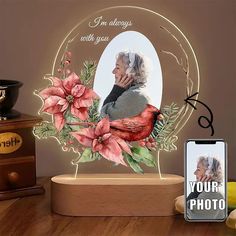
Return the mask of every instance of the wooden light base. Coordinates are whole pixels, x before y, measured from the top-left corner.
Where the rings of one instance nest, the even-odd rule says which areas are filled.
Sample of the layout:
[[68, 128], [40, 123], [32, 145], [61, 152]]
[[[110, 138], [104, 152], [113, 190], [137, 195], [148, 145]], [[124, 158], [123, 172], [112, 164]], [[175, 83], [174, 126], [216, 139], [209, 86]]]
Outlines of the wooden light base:
[[182, 176], [166, 174], [162, 175], [163, 179], [160, 179], [158, 174], [145, 174], [141, 175], [135, 174], [79, 174], [76, 179], [71, 175], [62, 175], [56, 176], [51, 179], [51, 198], [52, 210], [56, 213], [69, 216], [169, 216], [175, 214], [174, 207], [174, 199], [184, 193], [184, 179]]

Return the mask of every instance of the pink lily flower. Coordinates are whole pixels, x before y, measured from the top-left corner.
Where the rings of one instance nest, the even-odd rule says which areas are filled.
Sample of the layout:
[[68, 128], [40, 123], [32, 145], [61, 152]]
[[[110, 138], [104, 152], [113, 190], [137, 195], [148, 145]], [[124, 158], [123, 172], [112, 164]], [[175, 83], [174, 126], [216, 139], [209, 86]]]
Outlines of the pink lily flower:
[[124, 140], [111, 134], [110, 129], [110, 124], [109, 119], [106, 117], [99, 122], [97, 124], [95, 128], [89, 127], [91, 128], [85, 128], [75, 132], [70, 133], [83, 145], [88, 147], [92, 147], [92, 151], [94, 152], [98, 152], [105, 158], [111, 161], [127, 166], [128, 165], [124, 162], [122, 154], [122, 150], [123, 150], [131, 155], [132, 155], [130, 148]]
[[59, 132], [64, 126], [66, 121], [65, 120], [64, 115], [67, 110], [70, 109], [71, 114], [75, 117], [79, 118], [81, 120], [86, 120], [88, 117], [88, 109], [93, 103], [93, 99], [98, 99], [98, 95], [91, 89], [88, 88], [81, 84], [79, 77], [73, 72], [66, 79], [62, 80], [56, 77], [51, 77], [50, 79], [53, 84], [49, 87], [39, 92], [39, 94], [44, 101], [44, 105], [43, 106], [42, 111], [53, 115], [55, 126]]

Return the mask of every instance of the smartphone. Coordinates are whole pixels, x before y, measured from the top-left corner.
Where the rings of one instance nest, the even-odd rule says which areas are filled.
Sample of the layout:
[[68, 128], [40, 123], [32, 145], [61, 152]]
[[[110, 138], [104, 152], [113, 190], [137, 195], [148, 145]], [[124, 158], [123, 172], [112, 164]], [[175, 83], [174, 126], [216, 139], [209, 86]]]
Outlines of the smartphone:
[[194, 140], [190, 139], [185, 144], [185, 212], [184, 216], [187, 221], [215, 221], [219, 222], [224, 221], [227, 217], [227, 156], [226, 143], [222, 140]]

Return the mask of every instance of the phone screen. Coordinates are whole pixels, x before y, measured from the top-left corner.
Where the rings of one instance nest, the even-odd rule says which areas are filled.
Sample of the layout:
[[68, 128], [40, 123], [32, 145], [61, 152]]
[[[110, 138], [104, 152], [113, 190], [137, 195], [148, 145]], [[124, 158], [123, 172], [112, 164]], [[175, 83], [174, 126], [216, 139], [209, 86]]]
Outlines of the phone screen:
[[185, 219], [188, 221], [224, 221], [227, 216], [226, 185], [227, 181], [226, 174], [226, 143], [222, 140], [188, 140], [185, 144]]

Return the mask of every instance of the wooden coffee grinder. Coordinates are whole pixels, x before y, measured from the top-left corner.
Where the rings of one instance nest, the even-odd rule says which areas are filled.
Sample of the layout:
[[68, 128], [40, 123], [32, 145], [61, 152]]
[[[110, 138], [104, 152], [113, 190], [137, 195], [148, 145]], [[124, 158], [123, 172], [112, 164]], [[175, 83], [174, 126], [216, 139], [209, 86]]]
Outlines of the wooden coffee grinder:
[[0, 200], [8, 199], [44, 193], [44, 188], [41, 186], [36, 184], [36, 166], [35, 143], [35, 138], [32, 131], [34, 125], [42, 120], [40, 117], [22, 114], [19, 112], [11, 109], [15, 103], [18, 93], [18, 88], [22, 85], [20, 82], [16, 81], [1, 80], [0, 87]]

